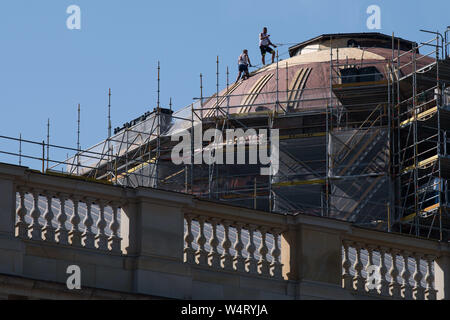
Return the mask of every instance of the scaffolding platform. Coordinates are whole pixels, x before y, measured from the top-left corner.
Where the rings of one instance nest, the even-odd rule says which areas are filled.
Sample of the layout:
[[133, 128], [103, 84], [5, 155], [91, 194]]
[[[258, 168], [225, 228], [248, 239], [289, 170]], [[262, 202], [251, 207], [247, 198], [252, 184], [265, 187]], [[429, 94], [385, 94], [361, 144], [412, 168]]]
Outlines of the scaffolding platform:
[[338, 84], [333, 84], [332, 88], [333, 92], [341, 103], [348, 109], [350, 108], [354, 110], [363, 109], [367, 109], [367, 105], [376, 105], [388, 102], [388, 80], [381, 80], [379, 81], [361, 82]]
[[[419, 217], [423, 218], [424, 219], [428, 218], [437, 213], [438, 213], [440, 208], [442, 207], [441, 204], [437, 203], [432, 205], [431, 205], [421, 210], [420, 209]], [[414, 220], [417, 215], [416, 213], [413, 213], [409, 215], [402, 218], [401, 221], [404, 222], [409, 222]], [[448, 219], [450, 223], [450, 221], [448, 218], [447, 221]]]
[[[446, 179], [450, 179], [450, 157], [448, 156], [444, 156], [438, 157], [438, 155], [435, 155], [419, 162], [418, 161], [417, 168], [417, 169], [422, 170], [432, 170], [432, 172], [433, 176], [438, 177], [439, 175], [439, 170], [433, 170], [439, 158], [440, 166], [440, 174], [442, 178]], [[415, 169], [416, 167], [416, 166], [412, 165], [404, 169], [401, 173], [404, 174], [409, 172]]]
[[402, 218], [401, 221], [403, 225], [403, 232], [408, 232], [405, 227], [409, 226], [410, 232], [418, 225], [422, 231], [419, 235], [420, 236], [428, 238], [440, 238], [442, 233], [443, 240], [447, 241], [450, 240], [449, 235], [448, 237], [449, 231], [448, 226], [450, 226], [450, 210], [448, 204], [441, 204], [437, 203], [421, 210], [418, 216], [414, 213]]
[[[407, 97], [413, 96], [414, 92], [414, 86], [412, 85], [414, 81], [413, 76], [415, 75], [416, 92], [421, 92], [426, 90], [435, 86], [438, 78], [441, 82], [446, 87], [450, 86], [450, 59], [435, 61], [419, 69], [415, 72], [411, 72], [399, 78], [399, 82], [400, 90], [401, 94]], [[439, 75], [436, 73], [439, 68]]]
[[[405, 128], [413, 124], [416, 119], [419, 125], [423, 125], [425, 127], [430, 127], [437, 128], [438, 122], [438, 107], [435, 106], [425, 111], [418, 114], [417, 117], [413, 116], [407, 120], [404, 121], [400, 124], [401, 128]], [[440, 124], [446, 128], [450, 128], [450, 107], [439, 107]]]

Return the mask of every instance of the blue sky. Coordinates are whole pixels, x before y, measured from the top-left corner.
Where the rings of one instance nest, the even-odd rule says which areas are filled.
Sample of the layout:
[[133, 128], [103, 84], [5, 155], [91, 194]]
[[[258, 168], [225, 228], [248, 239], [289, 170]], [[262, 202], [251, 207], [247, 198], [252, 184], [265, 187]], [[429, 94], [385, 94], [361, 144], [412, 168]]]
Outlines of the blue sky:
[[[324, 33], [345, 32], [366, 32], [367, 7], [373, 4], [380, 5], [382, 23], [380, 32], [390, 34], [394, 31], [397, 36], [420, 42], [429, 39], [430, 35], [422, 34], [419, 29], [443, 30], [449, 24], [450, 2], [438, 0], [420, 1], [281, 0], [277, 1], [225, 0], [156, 1], [144, 0], [39, 0], [1, 0], [0, 5], [0, 31], [2, 44], [0, 54], [0, 105], [2, 112], [2, 123], [0, 135], [18, 137], [20, 132], [24, 138], [37, 141], [45, 139], [47, 118], [51, 119], [51, 143], [72, 147], [76, 147], [77, 103], [82, 105], [81, 146], [86, 148], [107, 137], [107, 90], [112, 87], [112, 126], [117, 127], [155, 107], [157, 86], [156, 73], [157, 61], [161, 60], [161, 103], [166, 107], [171, 96], [176, 110], [191, 103], [193, 97], [199, 96], [199, 74], [203, 72], [205, 91], [210, 94], [215, 91], [216, 56], [220, 55], [220, 86], [225, 87], [225, 67], [230, 65], [231, 81], [236, 77], [236, 60], [242, 49], [247, 47], [254, 64], [259, 63], [258, 34], [263, 26], [268, 26], [274, 43], [293, 43], [300, 42]], [[73, 4], [81, 7], [81, 30], [68, 30], [66, 26], [67, 7]], [[0, 150], [17, 151], [18, 145], [0, 140]], [[0, 156], [0, 161], [17, 162], [16, 158]], [[279, 53], [286, 53], [288, 46], [282, 46]], [[39, 147], [28, 151], [39, 154]]]

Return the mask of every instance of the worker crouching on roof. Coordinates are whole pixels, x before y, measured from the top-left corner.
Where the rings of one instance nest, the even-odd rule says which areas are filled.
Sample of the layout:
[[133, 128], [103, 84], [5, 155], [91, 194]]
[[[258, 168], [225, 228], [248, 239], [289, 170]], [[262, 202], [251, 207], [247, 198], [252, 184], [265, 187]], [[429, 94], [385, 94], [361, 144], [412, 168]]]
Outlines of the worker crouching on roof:
[[248, 56], [248, 50], [244, 49], [242, 54], [241, 54], [238, 59], [239, 73], [236, 81], [237, 83], [240, 79], [243, 72], [244, 72], [243, 79], [244, 80], [249, 78], [250, 77], [248, 69], [248, 67], [252, 65]]
[[262, 34], [261, 32], [259, 36], [260, 40], [260, 43], [259, 43], [262, 56], [262, 64], [265, 65], [265, 54], [268, 52], [272, 54], [272, 63], [274, 63], [275, 55], [275, 51], [269, 46], [273, 46], [275, 49], [277, 46], [270, 42], [270, 35], [267, 34], [267, 28], [265, 27], [264, 26]]

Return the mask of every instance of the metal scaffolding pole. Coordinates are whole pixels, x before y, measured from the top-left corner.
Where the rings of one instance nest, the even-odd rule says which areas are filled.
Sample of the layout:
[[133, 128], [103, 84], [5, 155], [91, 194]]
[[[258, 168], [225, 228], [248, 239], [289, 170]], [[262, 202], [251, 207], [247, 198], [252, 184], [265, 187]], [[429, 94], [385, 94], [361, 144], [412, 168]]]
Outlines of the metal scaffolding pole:
[[80, 104], [78, 104], [77, 115], [78, 113], [77, 124], [77, 157], [76, 162], [77, 160], [77, 175], [80, 175], [79, 171], [80, 163], [80, 153], [81, 149], [80, 142], [80, 131], [81, 113], [81, 108]]
[[[400, 208], [401, 202], [401, 161], [402, 163], [401, 156], [401, 144], [400, 129], [401, 131], [400, 123], [401, 125], [400, 116], [400, 104], [401, 100], [400, 95], [400, 39], [398, 39], [397, 48], [397, 76], [396, 80], [397, 84], [397, 108], [396, 106], [397, 114], [397, 126], [398, 130], [397, 137], [397, 147], [396, 151], [398, 156], [397, 163], [397, 186], [398, 190], [396, 194], [398, 198], [397, 201], [397, 207]], [[403, 210], [397, 209], [398, 215], [399, 222], [402, 218]], [[402, 232], [402, 223], [399, 223], [400, 232]]]
[[[155, 183], [154, 187], [158, 189], [159, 183], [159, 169], [161, 153], [161, 109], [158, 105], [156, 117], [157, 117], [157, 144], [156, 151], [155, 168]], [[151, 156], [151, 152], [149, 149], [149, 162], [151, 163], [152, 159]]]
[[441, 126], [440, 119], [441, 121], [440, 112], [441, 104], [443, 101], [445, 89], [445, 86], [443, 86], [441, 91], [441, 86], [439, 72], [439, 61], [440, 63], [439, 54], [439, 36], [437, 33], [436, 38], [436, 75], [437, 79], [436, 80], [436, 84], [438, 96], [436, 100], [437, 104], [437, 127], [438, 143], [437, 147], [438, 167], [439, 172], [438, 175], [438, 191], [439, 213], [439, 240], [443, 242], [442, 217], [442, 208], [443, 204], [442, 197], [442, 180], [441, 163], [440, 159], [442, 155], [441, 150]]
[[161, 107], [160, 106], [160, 61], [158, 61], [157, 74], [157, 108]]
[[194, 194], [194, 156], [195, 148], [194, 141], [195, 137], [194, 130], [194, 108], [192, 103], [191, 108], [191, 128], [190, 132], [191, 140], [191, 156], [190, 154], [191, 160], [191, 164], [190, 162], [191, 170], [190, 184], [191, 188], [191, 194]]
[[332, 108], [333, 91], [332, 86], [333, 88], [333, 54], [332, 39], [330, 36], [330, 81], [329, 94], [330, 92], [329, 102], [326, 107], [326, 113], [325, 111], [326, 121], [326, 148], [325, 152], [326, 156], [326, 203], [324, 216], [328, 217], [330, 214], [330, 171], [329, 173], [330, 167], [330, 135], [331, 133], [329, 119], [329, 108]]
[[389, 179], [388, 185], [389, 191], [389, 201], [387, 206], [388, 214], [387, 212], [388, 228], [388, 232], [391, 232], [391, 215], [392, 209], [391, 211], [392, 199], [392, 185], [393, 181], [392, 176], [392, 153], [391, 151], [392, 147], [391, 126], [392, 128], [391, 117], [392, 108], [391, 104], [391, 100], [393, 96], [391, 90], [392, 85], [390, 81], [394, 79], [393, 74], [392, 65], [394, 57], [394, 45], [395, 41], [394, 33], [392, 33], [392, 59], [389, 63], [388, 70], [389, 71], [388, 76], [388, 145], [388, 164], [387, 168], [388, 172], [387, 172]]
[[414, 120], [413, 127], [413, 139], [414, 161], [414, 172], [413, 170], [414, 178], [414, 194], [415, 192], [414, 201], [414, 206], [416, 214], [415, 219], [415, 226], [416, 236], [419, 236], [420, 232], [419, 227], [419, 219], [420, 215], [419, 210], [419, 196], [418, 191], [419, 193], [418, 178], [418, 153], [419, 155], [418, 146], [417, 118], [416, 102], [417, 88], [417, 70], [416, 49], [415, 49], [412, 56], [413, 72], [413, 96], [412, 107]]
[[20, 132], [19, 137], [19, 166], [23, 165], [22, 164], [22, 136]]
[[112, 167], [112, 160], [113, 154], [112, 156], [111, 137], [111, 89], [109, 89], [108, 94], [108, 149], [107, 153], [108, 157], [108, 174], [107, 179], [111, 180], [111, 182], [113, 178]]
[[50, 137], [50, 120], [48, 117], [47, 128], [47, 156], [46, 165], [47, 171], [49, 168], [49, 153]]
[[286, 60], [286, 106], [285, 115], [288, 111], [289, 97], [289, 74], [288, 63]]

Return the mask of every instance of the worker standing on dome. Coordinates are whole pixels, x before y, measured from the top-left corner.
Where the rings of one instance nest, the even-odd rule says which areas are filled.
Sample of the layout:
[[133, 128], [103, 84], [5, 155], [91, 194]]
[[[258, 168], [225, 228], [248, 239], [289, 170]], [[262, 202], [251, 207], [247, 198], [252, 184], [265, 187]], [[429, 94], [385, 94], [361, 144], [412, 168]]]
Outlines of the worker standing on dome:
[[244, 49], [242, 54], [240, 55], [238, 59], [239, 73], [237, 78], [236, 83], [240, 80], [242, 73], [243, 71], [244, 73], [243, 79], [247, 79], [251, 76], [249, 74], [248, 67], [252, 65], [248, 56], [248, 50]]
[[261, 32], [259, 36], [260, 40], [259, 44], [262, 56], [262, 64], [265, 65], [265, 54], [268, 52], [272, 54], [272, 63], [274, 63], [275, 55], [275, 51], [269, 46], [273, 46], [275, 49], [277, 46], [270, 42], [270, 35], [267, 34], [267, 27], [265, 27], [264, 26], [262, 34]]

